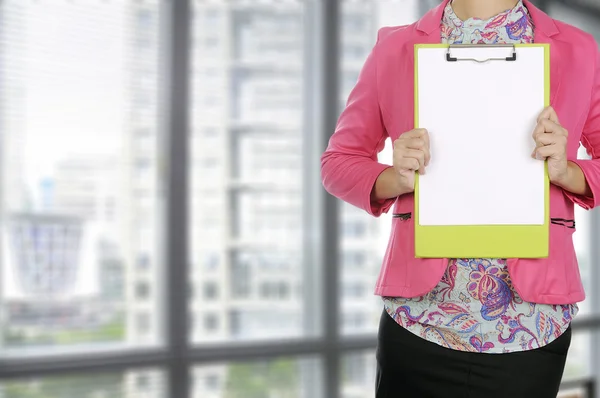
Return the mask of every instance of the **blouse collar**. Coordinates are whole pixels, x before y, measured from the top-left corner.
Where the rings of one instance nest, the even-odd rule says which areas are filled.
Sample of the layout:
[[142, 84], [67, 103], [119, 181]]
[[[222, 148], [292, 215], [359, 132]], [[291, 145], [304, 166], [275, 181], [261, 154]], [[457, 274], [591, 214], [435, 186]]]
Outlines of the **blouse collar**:
[[522, 0], [519, 0], [514, 8], [506, 10], [499, 14], [489, 19], [472, 18], [462, 21], [456, 14], [452, 6], [452, 1], [449, 1], [445, 7], [442, 19], [442, 24], [448, 26], [461, 29], [478, 30], [485, 31], [483, 30], [496, 29], [505, 26], [511, 21], [519, 20], [525, 16], [529, 19], [529, 13]]

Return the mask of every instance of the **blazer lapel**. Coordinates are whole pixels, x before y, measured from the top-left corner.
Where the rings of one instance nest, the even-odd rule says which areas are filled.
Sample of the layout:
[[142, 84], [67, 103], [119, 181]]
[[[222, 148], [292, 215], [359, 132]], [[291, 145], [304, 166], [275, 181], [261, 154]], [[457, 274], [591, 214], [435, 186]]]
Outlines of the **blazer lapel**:
[[535, 28], [534, 39], [536, 43], [550, 44], [550, 87], [551, 85], [550, 102], [551, 106], [556, 107], [556, 100], [561, 86], [562, 76], [562, 71], [561, 42], [554, 40], [553, 37], [559, 33], [558, 29], [552, 18], [537, 8], [528, 0], [523, 1], [531, 15]]
[[415, 65], [414, 60], [415, 53], [414, 44], [439, 44], [441, 40], [441, 21], [444, 9], [450, 0], [445, 0], [428, 12], [416, 23], [416, 29], [412, 33], [410, 37], [397, 51], [393, 64], [394, 74], [398, 77], [392, 87], [395, 94], [389, 97], [387, 101], [382, 101], [383, 112], [388, 123], [390, 137], [394, 139], [398, 137], [400, 133], [414, 128], [414, 69]]
[[535, 42], [538, 43], [550, 44], [550, 102], [551, 106], [556, 107], [556, 101], [561, 85], [562, 77], [562, 73], [560, 49], [560, 43], [547, 36], [542, 32], [535, 32]]

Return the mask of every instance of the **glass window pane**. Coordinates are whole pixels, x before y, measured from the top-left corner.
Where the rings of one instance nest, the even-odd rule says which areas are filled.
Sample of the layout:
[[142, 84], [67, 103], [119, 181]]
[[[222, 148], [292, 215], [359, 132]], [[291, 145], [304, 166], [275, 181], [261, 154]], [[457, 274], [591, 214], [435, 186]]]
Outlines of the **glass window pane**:
[[[368, 216], [365, 212], [346, 203], [341, 203], [340, 234], [341, 249], [340, 302], [340, 311], [339, 316], [342, 333], [361, 333], [374, 330], [379, 312], [376, 307], [380, 301], [372, 294], [382, 252], [377, 242], [383, 238], [381, 221]], [[341, 93], [340, 104], [344, 103], [355, 84], [363, 64], [375, 41], [378, 21], [378, 7], [376, 2], [362, 2], [344, 1], [342, 5], [341, 28], [341, 68], [340, 81]]]
[[303, 284], [303, 251], [302, 224], [303, 220], [302, 159], [305, 11], [303, 2], [232, 2], [193, 2], [192, 93], [190, 159], [190, 207], [191, 215], [190, 236], [191, 280], [197, 293], [189, 303], [194, 323], [191, 339], [198, 343], [219, 340], [249, 340], [308, 335], [304, 328]]
[[[356, 334], [374, 332], [377, 328], [382, 308], [381, 298], [373, 295], [375, 284], [385, 249], [391, 223], [390, 214], [377, 219], [370, 216], [363, 211], [346, 203], [341, 203], [340, 243], [341, 247], [340, 304], [339, 318], [341, 323], [341, 329], [344, 334]], [[356, 82], [359, 73], [368, 55], [375, 43], [378, 27], [410, 23], [417, 19], [419, 9], [417, 1], [361, 2], [347, 0], [342, 2], [342, 28], [341, 43], [342, 61], [340, 79], [341, 95], [340, 104], [344, 104]], [[391, 164], [391, 143], [389, 138], [386, 147], [379, 157], [379, 162]]]
[[590, 347], [592, 343], [592, 333], [596, 333], [598, 332], [583, 331], [579, 332], [575, 331], [573, 335], [563, 379], [564, 380], [586, 378], [584, 377], [592, 376], [591, 361], [592, 360]]
[[586, 389], [582, 387], [583, 388], [576, 388], [566, 389], [560, 392], [557, 398], [587, 398], [590, 396]]
[[161, 371], [144, 369], [128, 371], [124, 373], [112, 373], [75, 374], [0, 381], [0, 395], [4, 398], [98, 398], [104, 397], [117, 398], [167, 398], [165, 374]]
[[372, 398], [375, 393], [376, 367], [375, 351], [370, 350], [358, 352], [351, 352], [344, 355], [341, 361], [341, 398]]
[[131, 2], [33, 2], [4, 1], [0, 10], [0, 144], [0, 309], [3, 313], [0, 337], [0, 348], [5, 355], [39, 354], [48, 350], [107, 348], [119, 344], [156, 344], [159, 339], [157, 272], [162, 248], [158, 235], [160, 202], [157, 158], [158, 112], [159, 7], [157, 1]]
[[191, 398], [263, 398], [267, 397], [298, 398], [319, 398], [323, 396], [322, 392], [321, 365], [318, 360], [311, 358], [292, 359], [287, 357], [276, 359], [204, 365], [193, 368]]

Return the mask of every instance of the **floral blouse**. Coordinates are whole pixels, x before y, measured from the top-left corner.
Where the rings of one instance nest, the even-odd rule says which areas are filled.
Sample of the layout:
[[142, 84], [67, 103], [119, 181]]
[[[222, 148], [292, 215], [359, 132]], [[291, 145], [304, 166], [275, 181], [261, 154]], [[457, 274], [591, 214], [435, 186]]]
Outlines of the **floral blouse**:
[[[383, 297], [385, 309], [399, 324], [411, 332], [429, 341], [451, 349], [463, 351], [489, 353], [504, 353], [531, 350], [548, 344], [560, 336], [567, 328], [578, 311], [577, 305], [544, 305], [525, 302], [513, 288], [505, 260], [501, 259], [451, 259], [446, 272], [436, 287], [425, 296], [414, 298], [401, 298]], [[459, 20], [450, 2], [445, 10], [442, 22], [442, 42], [450, 44], [477, 44], [532, 43], [534, 38], [534, 26], [526, 8], [520, 0], [515, 7], [487, 20], [472, 18], [465, 21]]]

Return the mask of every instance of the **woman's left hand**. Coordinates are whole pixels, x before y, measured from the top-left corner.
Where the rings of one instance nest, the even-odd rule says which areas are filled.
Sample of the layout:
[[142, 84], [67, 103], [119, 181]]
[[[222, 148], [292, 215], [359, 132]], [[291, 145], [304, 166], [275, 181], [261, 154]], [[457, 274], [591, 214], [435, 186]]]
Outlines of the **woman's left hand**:
[[555, 111], [552, 107], [547, 107], [539, 116], [537, 120], [537, 125], [532, 135], [535, 142], [536, 146], [531, 155], [535, 159], [548, 161], [548, 171], [550, 182], [555, 183], [559, 183], [567, 177], [568, 173], [568, 165], [566, 151], [567, 151], [568, 133], [566, 129], [561, 126], [557, 115]]

